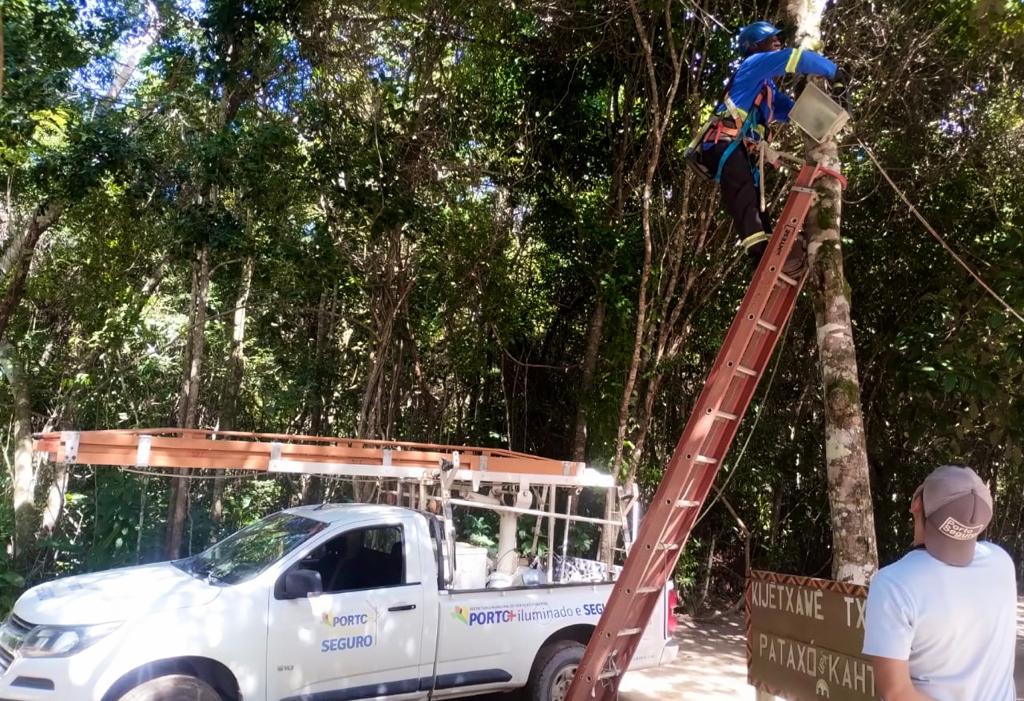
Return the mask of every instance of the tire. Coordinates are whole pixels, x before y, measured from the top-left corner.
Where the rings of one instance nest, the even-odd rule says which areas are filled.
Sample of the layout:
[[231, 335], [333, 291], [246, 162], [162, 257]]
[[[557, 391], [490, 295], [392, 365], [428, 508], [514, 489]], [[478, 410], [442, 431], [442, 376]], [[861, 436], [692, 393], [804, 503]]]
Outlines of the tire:
[[584, 654], [585, 646], [577, 641], [569, 640], [560, 640], [545, 646], [538, 654], [527, 685], [527, 701], [563, 701], [565, 697], [574, 674]]
[[176, 674], [159, 677], [143, 683], [121, 696], [118, 701], [224, 701], [220, 694], [204, 681], [192, 676]]

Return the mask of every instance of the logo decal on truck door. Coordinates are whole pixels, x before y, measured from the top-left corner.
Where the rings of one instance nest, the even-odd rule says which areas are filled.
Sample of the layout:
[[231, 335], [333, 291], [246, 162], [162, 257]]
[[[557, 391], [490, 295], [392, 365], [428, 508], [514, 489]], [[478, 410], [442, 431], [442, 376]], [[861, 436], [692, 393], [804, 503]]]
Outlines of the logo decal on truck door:
[[371, 635], [356, 635], [351, 636], [328, 639], [321, 641], [321, 652], [331, 652], [373, 647], [375, 638]]
[[599, 602], [583, 604], [578, 606], [563, 606], [555, 608], [544, 602], [536, 603], [474, 608], [462, 606], [455, 606], [452, 615], [455, 619], [468, 626], [490, 625], [523, 622], [538, 622], [579, 617], [593, 617], [600, 616], [604, 609], [604, 604]]
[[321, 623], [325, 626], [337, 628], [344, 628], [368, 625], [376, 620], [376, 616], [368, 613], [338, 613], [326, 611], [321, 614]]

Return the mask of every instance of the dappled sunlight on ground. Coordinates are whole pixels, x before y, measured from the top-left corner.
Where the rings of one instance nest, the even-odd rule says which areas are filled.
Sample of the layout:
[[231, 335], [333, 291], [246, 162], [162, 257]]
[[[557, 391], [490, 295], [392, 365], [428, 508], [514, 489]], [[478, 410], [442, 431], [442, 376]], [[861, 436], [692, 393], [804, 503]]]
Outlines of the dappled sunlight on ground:
[[681, 617], [676, 636], [680, 649], [677, 659], [672, 663], [663, 667], [630, 673], [625, 676], [620, 687], [620, 700], [626, 701], [753, 701], [756, 692], [746, 682], [745, 640], [742, 615], [733, 615], [710, 622], [695, 623], [686, 616]]

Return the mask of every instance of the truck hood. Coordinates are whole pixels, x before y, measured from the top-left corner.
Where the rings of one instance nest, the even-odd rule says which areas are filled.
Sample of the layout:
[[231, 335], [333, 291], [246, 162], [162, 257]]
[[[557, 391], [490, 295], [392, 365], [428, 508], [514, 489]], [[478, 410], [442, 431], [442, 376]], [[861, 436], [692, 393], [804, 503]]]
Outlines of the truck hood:
[[221, 588], [192, 577], [167, 562], [69, 577], [40, 585], [25, 592], [15, 604], [14, 613], [25, 621], [34, 624], [83, 625], [128, 620], [145, 614], [208, 604], [220, 594]]

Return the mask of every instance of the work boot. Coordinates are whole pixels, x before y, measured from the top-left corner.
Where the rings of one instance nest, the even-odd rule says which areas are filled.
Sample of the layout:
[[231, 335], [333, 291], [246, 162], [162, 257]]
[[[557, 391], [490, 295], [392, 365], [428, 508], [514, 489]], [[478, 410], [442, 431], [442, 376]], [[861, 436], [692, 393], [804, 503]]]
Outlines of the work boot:
[[804, 274], [807, 263], [807, 241], [804, 233], [802, 231], [794, 242], [785, 262], [783, 266], [782, 272], [792, 278], [798, 279]]
[[762, 241], [745, 250], [751, 262], [752, 269], [756, 269], [759, 264], [762, 257], [767, 249], [768, 241]]

